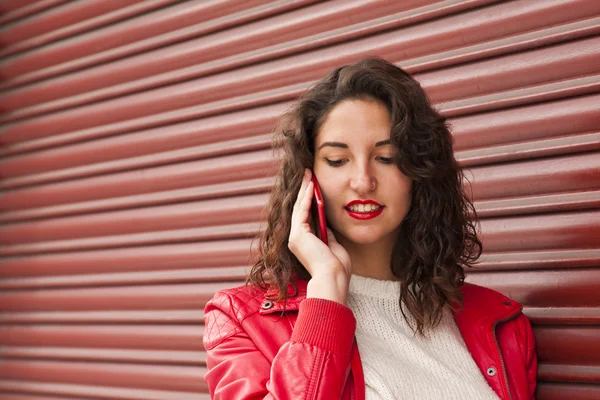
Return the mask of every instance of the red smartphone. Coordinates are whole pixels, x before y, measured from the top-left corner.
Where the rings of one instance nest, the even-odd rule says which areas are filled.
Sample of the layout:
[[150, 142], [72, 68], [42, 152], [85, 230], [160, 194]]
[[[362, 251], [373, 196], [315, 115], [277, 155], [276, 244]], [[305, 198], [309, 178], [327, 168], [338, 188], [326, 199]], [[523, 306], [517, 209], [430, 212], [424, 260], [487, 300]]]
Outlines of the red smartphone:
[[323, 199], [322, 194], [317, 180], [313, 172], [312, 177], [312, 181], [314, 185], [313, 204], [313, 215], [316, 215], [315, 221], [316, 225], [317, 235], [327, 246], [328, 244], [327, 235], [327, 231], [326, 229], [327, 223], [325, 215], [325, 208]]

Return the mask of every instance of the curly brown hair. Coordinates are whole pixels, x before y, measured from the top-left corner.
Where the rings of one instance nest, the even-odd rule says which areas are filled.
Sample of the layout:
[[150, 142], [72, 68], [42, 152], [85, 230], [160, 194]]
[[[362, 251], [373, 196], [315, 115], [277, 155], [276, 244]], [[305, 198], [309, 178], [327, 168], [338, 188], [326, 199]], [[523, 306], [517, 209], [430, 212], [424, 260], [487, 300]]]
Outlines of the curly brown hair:
[[464, 282], [464, 266], [471, 267], [481, 254], [482, 246], [477, 236], [475, 209], [462, 187], [464, 175], [453, 155], [451, 133], [444, 117], [432, 108], [426, 94], [418, 82], [402, 69], [381, 58], [371, 57], [352, 64], [336, 68], [302, 94], [292, 108], [281, 117], [275, 132], [274, 145], [281, 161], [276, 181], [266, 207], [267, 225], [259, 237], [257, 258], [247, 279], [247, 284], [252, 284], [264, 289], [277, 289], [278, 300], [287, 299], [289, 283], [296, 287], [296, 278], [309, 279], [310, 275], [288, 248], [292, 211], [301, 183], [305, 168], [313, 169], [316, 135], [329, 112], [341, 101], [347, 99], [373, 99], [385, 105], [391, 116], [391, 141], [395, 151], [394, 159], [398, 169], [412, 180], [412, 201], [409, 211], [401, 224], [392, 259], [391, 271], [401, 282], [400, 305], [405, 318], [404, 306], [415, 319], [417, 332], [423, 334], [424, 328], [437, 326], [442, 318], [442, 310], [454, 303], [463, 304], [459, 288]]

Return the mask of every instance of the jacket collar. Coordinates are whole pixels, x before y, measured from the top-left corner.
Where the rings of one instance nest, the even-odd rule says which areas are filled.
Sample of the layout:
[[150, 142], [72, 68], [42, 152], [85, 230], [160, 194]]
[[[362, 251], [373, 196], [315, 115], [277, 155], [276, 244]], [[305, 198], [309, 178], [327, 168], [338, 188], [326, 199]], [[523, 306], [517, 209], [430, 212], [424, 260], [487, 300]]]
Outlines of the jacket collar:
[[[463, 295], [463, 307], [461, 308], [456, 304], [453, 305], [453, 314], [458, 327], [462, 329], [475, 323], [482, 325], [493, 325], [498, 322], [504, 321], [510, 319], [520, 313], [523, 307], [520, 304], [497, 292], [487, 288], [473, 284], [465, 283], [460, 288]], [[262, 300], [260, 314], [269, 314], [287, 311], [298, 311], [300, 303], [306, 298], [307, 280], [296, 280], [297, 292], [291, 282], [288, 286], [288, 297], [286, 303], [282, 300], [276, 301], [272, 299], [278, 294], [274, 288], [264, 293]]]
[[519, 314], [522, 310], [522, 305], [517, 302], [512, 300], [500, 293], [484, 287], [468, 283], [464, 283], [460, 289], [463, 295], [463, 308], [455, 307], [454, 316], [457, 325], [461, 330], [467, 326], [471, 326], [475, 323], [482, 325], [487, 325], [492, 326], [497, 323], [511, 319]]

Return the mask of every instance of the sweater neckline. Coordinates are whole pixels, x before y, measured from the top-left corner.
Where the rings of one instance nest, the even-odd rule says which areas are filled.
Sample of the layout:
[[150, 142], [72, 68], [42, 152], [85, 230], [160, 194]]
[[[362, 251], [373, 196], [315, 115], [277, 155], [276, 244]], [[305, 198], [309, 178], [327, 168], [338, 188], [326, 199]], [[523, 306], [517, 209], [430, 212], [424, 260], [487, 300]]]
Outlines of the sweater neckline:
[[349, 294], [354, 295], [368, 296], [369, 297], [384, 299], [391, 299], [398, 300], [400, 295], [401, 285], [401, 281], [383, 280], [352, 274], [349, 284]]

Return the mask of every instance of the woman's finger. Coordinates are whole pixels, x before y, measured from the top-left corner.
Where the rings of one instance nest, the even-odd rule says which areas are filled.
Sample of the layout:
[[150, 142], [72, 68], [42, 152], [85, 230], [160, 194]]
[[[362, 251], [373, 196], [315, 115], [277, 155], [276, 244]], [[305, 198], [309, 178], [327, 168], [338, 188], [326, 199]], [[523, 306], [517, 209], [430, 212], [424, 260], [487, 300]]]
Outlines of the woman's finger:
[[298, 195], [296, 201], [293, 208], [297, 208], [301, 203], [303, 198], [304, 198], [306, 186], [307, 186], [308, 182], [306, 174], [305, 174], [302, 180], [300, 190], [299, 188]]
[[298, 192], [297, 198], [293, 207], [293, 210], [291, 218], [291, 233], [293, 232], [305, 222], [306, 222], [306, 218], [305, 213], [302, 207], [303, 202], [306, 196], [306, 189], [309, 182], [308, 177], [308, 170], [305, 170], [305, 174], [302, 181], [301, 186]]
[[[313, 193], [314, 183], [311, 181], [309, 181], [307, 187], [306, 187], [304, 196], [301, 203], [300, 208], [301, 211], [303, 216], [309, 213], [306, 211], [310, 210]], [[302, 219], [307, 221], [307, 218]]]
[[[310, 209], [310, 204], [312, 197], [312, 182], [309, 181], [305, 189], [303, 195], [302, 200], [297, 209], [296, 209], [292, 218], [295, 219], [296, 226], [300, 227], [305, 224], [309, 223], [310, 217], [309, 219]], [[310, 230], [310, 226], [307, 228]]]
[[306, 179], [304, 178], [302, 182], [301, 186], [298, 192], [297, 198], [295, 202], [293, 207], [291, 219], [292, 229], [297, 225], [302, 223], [300, 213], [301, 215], [301, 210], [300, 210], [302, 202], [305, 196], [306, 186]]

